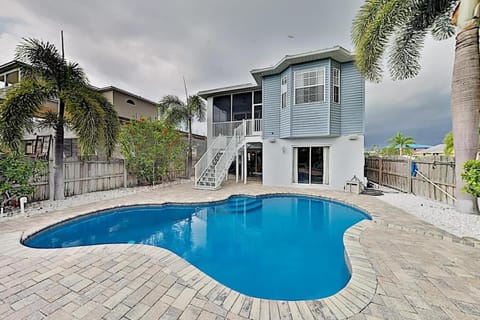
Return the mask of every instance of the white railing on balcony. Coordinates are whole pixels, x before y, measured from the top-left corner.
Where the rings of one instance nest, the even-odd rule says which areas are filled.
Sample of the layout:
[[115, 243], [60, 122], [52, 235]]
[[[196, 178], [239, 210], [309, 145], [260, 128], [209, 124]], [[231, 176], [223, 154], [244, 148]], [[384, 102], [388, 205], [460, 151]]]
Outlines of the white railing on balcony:
[[221, 122], [216, 122], [212, 123], [213, 132], [213, 136], [230, 136], [230, 137], [234, 135], [234, 130], [238, 127], [245, 121], [246, 132], [246, 136], [260, 136], [262, 131], [263, 119], [250, 119], [246, 120], [235, 121]]
[[222, 155], [217, 162], [215, 166], [215, 189], [219, 188], [225, 177], [228, 173], [228, 170], [232, 162], [235, 157], [239, 147], [244, 143], [246, 131], [246, 127], [247, 119], [244, 123], [243, 120], [233, 131], [233, 135], [231, 138]]
[[225, 136], [218, 136], [212, 143], [211, 145], [204, 154], [197, 162], [195, 165], [195, 185], [197, 185], [199, 180], [202, 176], [213, 160], [218, 153], [220, 151], [225, 149], [230, 139]]

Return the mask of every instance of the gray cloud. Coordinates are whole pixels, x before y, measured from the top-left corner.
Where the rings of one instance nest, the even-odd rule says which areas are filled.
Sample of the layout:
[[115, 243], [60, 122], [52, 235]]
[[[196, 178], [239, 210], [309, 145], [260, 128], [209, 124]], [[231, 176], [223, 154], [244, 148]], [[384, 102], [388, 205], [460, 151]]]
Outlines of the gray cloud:
[[[363, 0], [335, 1], [307, 0], [303, 1], [271, 0], [217, 1], [213, 0], [197, 1], [120, 1], [106, 0], [100, 1], [46, 0], [40, 1], [4, 0], [0, 17], [0, 61], [4, 62], [12, 59], [15, 46], [23, 37], [36, 37], [59, 44], [59, 30], [64, 29], [67, 57], [80, 63], [86, 71], [92, 83], [98, 86], [114, 85], [157, 101], [165, 94], [184, 96], [182, 74], [186, 77], [190, 92], [253, 81], [248, 71], [254, 68], [272, 65], [285, 55], [339, 45], [351, 49], [350, 34], [351, 22]], [[404, 82], [386, 82], [367, 85], [367, 142], [378, 141], [399, 131], [414, 132], [418, 141], [436, 143], [443, 128], [449, 121], [449, 112], [442, 120], [427, 122], [413, 119], [391, 122], [386, 127], [384, 118], [402, 116], [407, 104], [413, 112], [430, 113], [430, 119], [436, 118], [438, 109], [432, 108], [432, 104], [447, 106], [453, 51], [452, 42], [435, 43], [427, 40], [422, 63], [424, 69], [417, 79]], [[205, 132], [205, 124], [196, 124], [195, 132]]]

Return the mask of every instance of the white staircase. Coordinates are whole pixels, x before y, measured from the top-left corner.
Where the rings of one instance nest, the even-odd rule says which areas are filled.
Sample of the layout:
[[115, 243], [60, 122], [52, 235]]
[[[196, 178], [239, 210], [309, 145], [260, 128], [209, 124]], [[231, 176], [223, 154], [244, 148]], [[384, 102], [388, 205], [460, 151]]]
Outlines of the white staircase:
[[245, 143], [245, 123], [243, 123], [233, 130], [233, 136], [218, 136], [199, 161], [195, 165], [195, 188], [210, 190], [218, 190], [228, 174], [228, 170], [238, 151]]

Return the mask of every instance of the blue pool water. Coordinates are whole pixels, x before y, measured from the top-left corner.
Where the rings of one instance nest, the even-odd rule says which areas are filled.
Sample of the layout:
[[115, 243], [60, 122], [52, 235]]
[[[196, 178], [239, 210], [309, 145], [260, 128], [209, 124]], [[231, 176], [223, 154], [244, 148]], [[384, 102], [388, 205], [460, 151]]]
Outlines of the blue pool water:
[[336, 293], [346, 285], [350, 278], [344, 255], [343, 234], [352, 225], [369, 217], [357, 209], [338, 203], [311, 197], [289, 195], [285, 196], [242, 197], [236, 196], [224, 201], [211, 204], [135, 206], [111, 210], [70, 221], [45, 230], [25, 240], [24, 245], [35, 248], [59, 248], [98, 244], [131, 243], [151, 245], [169, 249], [221, 283], [241, 293], [260, 298], [288, 300], [302, 300], [322, 298]]

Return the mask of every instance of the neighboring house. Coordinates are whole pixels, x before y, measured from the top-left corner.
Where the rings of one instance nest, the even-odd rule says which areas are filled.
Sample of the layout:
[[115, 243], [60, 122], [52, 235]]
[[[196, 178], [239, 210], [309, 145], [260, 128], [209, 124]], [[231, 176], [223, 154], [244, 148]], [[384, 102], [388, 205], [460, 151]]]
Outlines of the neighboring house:
[[420, 154], [424, 156], [438, 156], [445, 155], [445, 150], [446, 144], [439, 144], [429, 148], [420, 150], [416, 152], [416, 154]]
[[[143, 117], [157, 118], [157, 103], [122, 89], [112, 86], [101, 88], [92, 87], [106, 97], [114, 106], [119, 116], [119, 120], [123, 123], [133, 119], [139, 119]], [[33, 132], [25, 134], [24, 139], [25, 154], [46, 157], [53, 146], [53, 129], [42, 129], [38, 128]], [[0, 100], [4, 99], [9, 88], [18, 83], [21, 79], [21, 68], [29, 66], [17, 61], [12, 61], [0, 66]], [[64, 155], [66, 158], [78, 156], [79, 152], [77, 145], [77, 138], [74, 132], [66, 128], [65, 133]], [[53, 100], [45, 103], [40, 110], [38, 117], [41, 118], [43, 113], [48, 110], [52, 110], [56, 111], [58, 107], [57, 101]]]
[[256, 84], [246, 84], [202, 91], [197, 94], [207, 100], [207, 132], [209, 148], [196, 167], [195, 185], [199, 188], [218, 189], [227, 175], [229, 167], [234, 163], [238, 181], [240, 174], [246, 184], [247, 177], [254, 174], [261, 175], [264, 185], [299, 186], [315, 186], [332, 189], [343, 189], [345, 182], [355, 176], [363, 178], [364, 151], [365, 83], [354, 63], [354, 56], [344, 48], [338, 46], [333, 48], [286, 56], [273, 66], [250, 71]]
[[[417, 144], [407, 144], [402, 148], [411, 150], [416, 154], [421, 154], [423, 151], [428, 149], [432, 147], [431, 145]], [[396, 149], [399, 149], [400, 147], [398, 145], [394, 148]]]
[[[158, 108], [155, 102], [114, 86], [100, 88], [92, 87], [106, 97], [113, 105], [118, 114], [121, 123], [127, 122], [133, 119], [139, 119], [143, 117], [147, 117], [156, 118]], [[42, 129], [38, 128], [33, 132], [24, 134], [24, 153], [32, 156], [47, 157], [53, 147], [53, 129]], [[29, 66], [17, 61], [12, 61], [0, 66], [0, 101], [5, 98], [7, 90], [21, 80], [21, 68]], [[64, 158], [78, 157], [80, 154], [77, 143], [77, 135], [66, 127], [65, 129], [64, 152]], [[205, 136], [193, 134], [193, 143], [192, 150], [194, 163], [202, 156], [206, 149], [207, 144]], [[41, 109], [38, 116], [41, 118], [42, 114], [48, 110], [57, 110], [58, 106], [57, 101], [47, 101]], [[188, 133], [178, 130], [183, 135], [186, 144]], [[117, 150], [113, 156], [116, 157], [121, 157]]]

